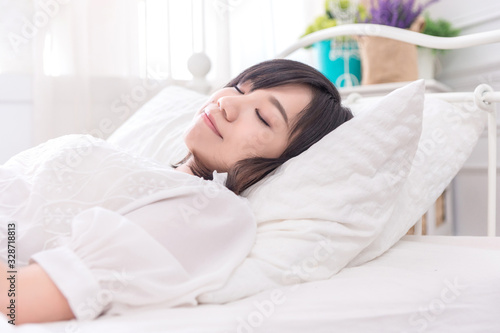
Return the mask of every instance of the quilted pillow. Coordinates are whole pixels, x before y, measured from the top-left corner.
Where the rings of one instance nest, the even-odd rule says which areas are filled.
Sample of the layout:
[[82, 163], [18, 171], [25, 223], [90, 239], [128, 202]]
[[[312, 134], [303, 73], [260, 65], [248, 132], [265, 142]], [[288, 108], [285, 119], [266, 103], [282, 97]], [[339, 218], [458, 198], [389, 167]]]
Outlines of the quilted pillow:
[[[401, 196], [398, 197], [394, 210], [379, 236], [354, 259], [347, 266], [356, 266], [378, 257], [396, 243], [434, 203], [456, 175], [470, 155], [486, 125], [487, 119], [487, 113], [479, 109], [473, 102], [457, 104], [452, 104], [436, 98], [426, 97], [424, 103], [424, 112], [421, 137], [416, 155], [412, 163], [406, 163], [402, 167], [410, 170]], [[363, 105], [355, 106], [350, 106], [357, 109], [364, 109]]]

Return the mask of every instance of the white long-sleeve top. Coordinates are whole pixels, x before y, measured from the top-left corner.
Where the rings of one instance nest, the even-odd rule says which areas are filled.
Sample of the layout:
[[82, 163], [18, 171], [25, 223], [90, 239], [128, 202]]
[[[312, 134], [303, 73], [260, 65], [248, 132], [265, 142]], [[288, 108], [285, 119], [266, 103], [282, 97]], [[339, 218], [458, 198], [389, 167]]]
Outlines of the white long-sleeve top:
[[131, 308], [153, 305], [170, 307], [197, 303], [197, 296], [222, 287], [233, 270], [244, 260], [254, 243], [256, 228], [254, 216], [246, 200], [229, 191], [222, 183], [215, 172], [215, 181], [207, 181], [140, 157], [134, 156], [102, 140], [85, 135], [70, 135], [51, 140], [14, 156], [0, 168], [0, 258], [7, 263], [7, 224], [15, 223], [16, 268], [35, 262], [45, 270], [66, 298], [77, 319], [92, 319], [102, 314], [122, 314]]

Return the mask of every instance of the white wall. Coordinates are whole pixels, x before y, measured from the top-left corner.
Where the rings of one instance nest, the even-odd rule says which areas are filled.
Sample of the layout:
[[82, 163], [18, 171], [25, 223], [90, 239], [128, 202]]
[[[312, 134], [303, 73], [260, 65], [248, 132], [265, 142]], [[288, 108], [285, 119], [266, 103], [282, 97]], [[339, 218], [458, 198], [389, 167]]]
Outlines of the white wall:
[[[454, 181], [454, 211], [456, 230], [457, 235], [486, 235], [487, 201], [487, 131], [485, 131], [473, 153]], [[446, 84], [456, 91], [472, 91], [479, 83], [486, 83], [493, 87], [496, 91], [500, 91], [500, 42], [492, 45], [487, 45], [464, 49], [451, 51], [441, 57], [441, 61], [443, 70], [438, 80]], [[500, 2], [493, 0], [460, 1], [452, 0], [442, 0], [428, 8], [432, 17], [439, 17], [447, 19], [462, 30], [462, 34], [468, 34], [496, 29], [500, 29]], [[500, 234], [500, 197], [497, 193], [497, 234]], [[496, 186], [500, 189], [500, 179]], [[500, 174], [497, 168], [497, 174], [500, 178]], [[496, 156], [500, 156], [499, 149]], [[500, 148], [500, 140], [497, 141]]]
[[[456, 90], [465, 90], [474, 88], [478, 83], [488, 83], [495, 89], [500, 90], [500, 43], [487, 45], [451, 51], [441, 57], [443, 67], [443, 71], [439, 78], [439, 80]], [[493, 0], [459, 1], [453, 0], [442, 0], [430, 7], [431, 11], [432, 17], [441, 17], [447, 19], [452, 22], [454, 26], [462, 29], [462, 35], [496, 29], [500, 29], [500, 2]]]
[[2, 74], [0, 77], [0, 163], [4, 163], [9, 158], [15, 154], [27, 148], [31, 147], [32, 119], [32, 113], [33, 109], [32, 102], [32, 81], [31, 76], [24, 74]]
[[4, 162], [13, 155], [31, 146], [32, 118], [32, 78], [30, 73], [32, 69], [31, 65], [32, 51], [28, 43], [17, 44], [7, 37], [11, 32], [19, 36], [23, 22], [21, 18], [30, 17], [33, 13], [33, 7], [32, 0], [4, 0], [0, 6], [0, 130], [0, 164]]

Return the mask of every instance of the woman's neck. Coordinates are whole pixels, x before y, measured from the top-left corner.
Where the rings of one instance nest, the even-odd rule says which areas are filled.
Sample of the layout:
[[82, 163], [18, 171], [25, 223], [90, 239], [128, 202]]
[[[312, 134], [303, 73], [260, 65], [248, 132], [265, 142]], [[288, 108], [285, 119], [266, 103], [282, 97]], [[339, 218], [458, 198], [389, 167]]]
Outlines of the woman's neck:
[[194, 175], [189, 166], [187, 162], [181, 165], [176, 168], [175, 169], [175, 170], [186, 173], [193, 175]]

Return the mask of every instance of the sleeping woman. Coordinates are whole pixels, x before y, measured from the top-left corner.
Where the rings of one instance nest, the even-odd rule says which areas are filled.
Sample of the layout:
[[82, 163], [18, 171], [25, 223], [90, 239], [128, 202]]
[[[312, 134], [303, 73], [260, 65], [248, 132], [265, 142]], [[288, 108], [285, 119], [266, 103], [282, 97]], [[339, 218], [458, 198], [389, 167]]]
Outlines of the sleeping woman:
[[351, 111], [341, 106], [340, 95], [330, 81], [310, 66], [290, 60], [271, 60], [250, 67], [209, 98], [196, 114], [184, 137], [189, 154], [174, 166], [165, 166], [149, 159], [136, 156], [105, 141], [86, 135], [68, 135], [54, 139], [16, 155], [0, 168], [0, 308], [10, 322], [15, 324], [48, 322], [74, 319], [89, 320], [102, 315], [117, 315], [145, 306], [171, 307], [185, 305], [196, 305], [198, 296], [222, 287], [235, 269], [250, 252], [255, 239], [256, 223], [243, 192], [260, 181], [286, 161], [300, 154], [340, 125], [352, 118]]

